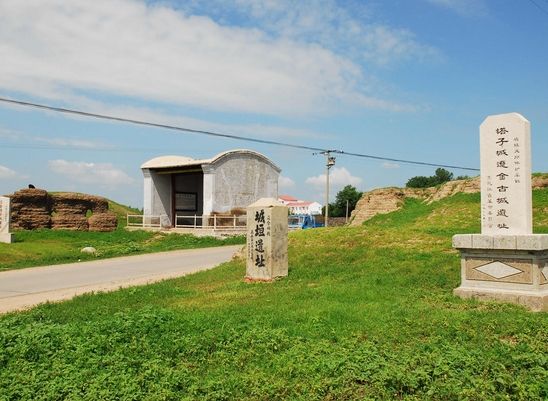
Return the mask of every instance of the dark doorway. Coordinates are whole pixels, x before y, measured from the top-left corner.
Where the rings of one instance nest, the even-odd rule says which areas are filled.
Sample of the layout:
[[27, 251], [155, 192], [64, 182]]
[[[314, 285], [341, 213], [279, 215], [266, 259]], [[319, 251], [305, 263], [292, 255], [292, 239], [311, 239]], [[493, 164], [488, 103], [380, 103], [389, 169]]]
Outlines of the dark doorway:
[[199, 216], [199, 222], [201, 225], [201, 216], [203, 213], [203, 172], [201, 171], [183, 172], [172, 175], [173, 216], [193, 216], [191, 217], [176, 217], [173, 219], [174, 225], [190, 225], [195, 223], [194, 215]]

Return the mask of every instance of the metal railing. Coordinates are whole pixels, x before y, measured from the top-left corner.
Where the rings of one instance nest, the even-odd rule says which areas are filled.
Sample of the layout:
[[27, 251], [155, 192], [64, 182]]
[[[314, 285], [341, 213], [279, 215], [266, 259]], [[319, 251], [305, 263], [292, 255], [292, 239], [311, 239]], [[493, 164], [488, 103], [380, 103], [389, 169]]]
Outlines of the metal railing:
[[[202, 215], [176, 214], [175, 219], [175, 228], [192, 229], [200, 230], [201, 229], [209, 230], [234, 231], [240, 231], [245, 232], [247, 224], [247, 215], [224, 215], [220, 214]], [[166, 214], [158, 215], [131, 215], [127, 214], [127, 227], [157, 228], [169, 228], [173, 227], [169, 218]], [[288, 218], [288, 225], [289, 229], [296, 229], [322, 226], [324, 225], [312, 219], [310, 224], [305, 227], [304, 222], [305, 216], [290, 215]]]
[[167, 215], [133, 215], [127, 214], [127, 227], [138, 227], [157, 228], [161, 228], [166, 226]]
[[245, 230], [247, 222], [247, 218], [246, 215], [223, 215], [219, 214], [207, 215], [187, 215], [177, 214], [175, 218], [175, 228], [213, 229], [214, 230]]

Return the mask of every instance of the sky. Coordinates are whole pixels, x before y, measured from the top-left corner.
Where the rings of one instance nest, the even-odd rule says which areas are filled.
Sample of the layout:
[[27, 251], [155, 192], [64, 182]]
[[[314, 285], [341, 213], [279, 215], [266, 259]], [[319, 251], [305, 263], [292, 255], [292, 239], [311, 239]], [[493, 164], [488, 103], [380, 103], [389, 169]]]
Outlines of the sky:
[[[185, 1], [99, 0], [0, 0], [0, 97], [132, 119], [319, 148], [446, 165], [479, 168], [479, 125], [489, 115], [518, 111], [532, 124], [532, 165], [535, 172], [548, 172], [548, 0], [299, 0], [189, 0]], [[154, 157], [171, 154], [206, 159], [229, 149], [251, 149], [264, 154], [282, 169], [278, 193], [324, 203], [325, 157], [309, 151], [68, 115], [0, 102], [0, 194], [9, 194], [30, 184], [51, 191], [74, 191], [100, 195], [141, 209], [143, 202], [143, 178], [139, 165]], [[403, 186], [411, 176], [433, 175], [436, 168], [338, 154], [330, 174], [331, 198], [347, 184], [361, 191], [390, 186]], [[451, 169], [455, 176], [478, 174], [474, 171]]]

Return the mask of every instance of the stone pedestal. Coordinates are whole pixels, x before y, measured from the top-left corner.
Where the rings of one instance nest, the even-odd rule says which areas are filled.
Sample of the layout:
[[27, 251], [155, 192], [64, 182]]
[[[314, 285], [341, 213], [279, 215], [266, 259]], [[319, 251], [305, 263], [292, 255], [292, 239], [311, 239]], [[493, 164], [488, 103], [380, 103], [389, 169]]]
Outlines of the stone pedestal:
[[246, 281], [270, 281], [277, 277], [288, 276], [288, 258], [287, 254], [288, 238], [288, 208], [273, 198], [262, 198], [247, 207], [247, 248]]
[[454, 290], [455, 295], [465, 298], [475, 298], [489, 300], [496, 300], [515, 303], [523, 305], [534, 311], [548, 311], [548, 234], [510, 235], [464, 234], [453, 236], [453, 247], [458, 249], [461, 253], [461, 285]]
[[13, 241], [13, 235], [10, 233], [0, 233], [0, 243], [12, 243]]

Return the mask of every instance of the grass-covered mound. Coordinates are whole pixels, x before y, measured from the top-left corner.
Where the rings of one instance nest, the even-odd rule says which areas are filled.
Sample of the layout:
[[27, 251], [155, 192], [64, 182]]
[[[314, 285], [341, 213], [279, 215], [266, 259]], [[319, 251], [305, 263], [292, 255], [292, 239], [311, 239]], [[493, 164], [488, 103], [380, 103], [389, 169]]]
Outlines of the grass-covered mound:
[[[451, 295], [459, 283], [459, 256], [450, 246], [452, 234], [479, 231], [479, 194], [455, 196], [429, 205], [409, 200], [401, 211], [373, 218], [362, 227], [307, 230], [290, 234], [289, 277], [270, 284], [244, 284], [244, 261], [234, 261], [213, 270], [153, 285], [104, 294], [83, 296], [62, 304], [42, 306], [31, 311], [0, 317], [0, 399], [241, 400], [536, 400], [548, 399], [548, 314], [529, 312], [519, 306], [462, 300]], [[535, 231], [548, 233], [548, 189], [534, 192]]]

